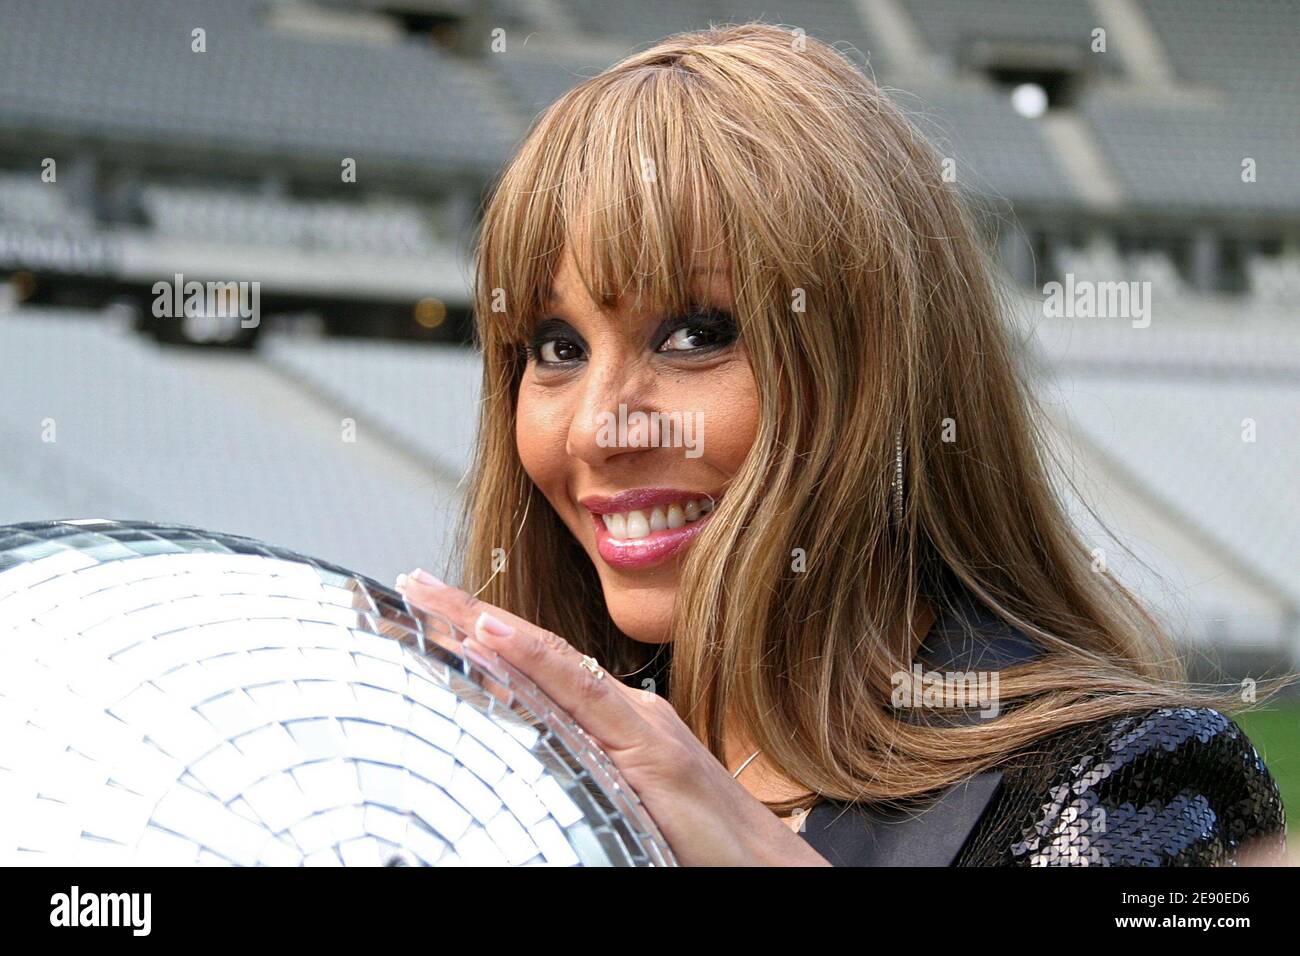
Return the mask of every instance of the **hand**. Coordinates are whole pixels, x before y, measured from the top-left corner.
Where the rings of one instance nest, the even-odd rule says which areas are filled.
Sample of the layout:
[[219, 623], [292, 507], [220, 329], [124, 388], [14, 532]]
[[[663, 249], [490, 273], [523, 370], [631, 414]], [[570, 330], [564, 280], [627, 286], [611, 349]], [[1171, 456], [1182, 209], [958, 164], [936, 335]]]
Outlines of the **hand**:
[[692, 865], [831, 865], [740, 784], [683, 723], [669, 702], [651, 691], [633, 688], [608, 675], [600, 679], [579, 665], [584, 656], [560, 637], [514, 615], [487, 604], [419, 570], [398, 577], [397, 586], [412, 607], [441, 615], [468, 634], [462, 648], [471, 661], [491, 672], [504, 660], [530, 679], [578, 723], [610, 757], [660, 829], [681, 865]]

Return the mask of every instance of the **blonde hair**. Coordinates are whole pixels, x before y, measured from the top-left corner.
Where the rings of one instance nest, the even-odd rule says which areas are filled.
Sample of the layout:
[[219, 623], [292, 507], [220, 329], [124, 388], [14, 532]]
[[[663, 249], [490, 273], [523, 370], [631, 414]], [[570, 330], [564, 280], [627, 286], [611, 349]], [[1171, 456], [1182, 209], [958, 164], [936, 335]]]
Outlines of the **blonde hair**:
[[[520, 346], [545, 307], [560, 253], [571, 247], [591, 299], [608, 307], [630, 292], [666, 315], [687, 310], [691, 269], [721, 261], [730, 269], [735, 312], [757, 385], [762, 418], [753, 447], [684, 562], [672, 627], [668, 695], [683, 721], [721, 759], [724, 724], [734, 716], [771, 765], [814, 795], [845, 800], [894, 801], [959, 781], [1052, 731], [1110, 715], [1153, 707], [1220, 702], [1192, 691], [1161, 627], [1110, 573], [1096, 573], [1051, 484], [1048, 459], [988, 258], [957, 188], [943, 180], [934, 150], [878, 87], [837, 50], [775, 26], [753, 23], [673, 36], [581, 83], [539, 115], [493, 191], [479, 235], [476, 311], [484, 369], [479, 443], [469, 483], [462, 543], [462, 584], [480, 597], [554, 631], [632, 682], [660, 648], [632, 641], [612, 624], [592, 562], [527, 476], [516, 451], [513, 414], [523, 363]], [[996, 718], [962, 727], [901, 720], [890, 706], [892, 675], [909, 670], [918, 648], [913, 632], [919, 597], [940, 602], [957, 587], [1043, 645], [1043, 657], [1001, 673], [1000, 694], [1016, 704]], [[891, 524], [891, 483], [900, 428], [906, 478], [901, 524]], [[802, 798], [767, 804], [778, 813], [812, 802]], [[808, 556], [801, 574], [790, 567], [796, 547]], [[955, 424], [955, 441], [940, 440], [945, 419]]]

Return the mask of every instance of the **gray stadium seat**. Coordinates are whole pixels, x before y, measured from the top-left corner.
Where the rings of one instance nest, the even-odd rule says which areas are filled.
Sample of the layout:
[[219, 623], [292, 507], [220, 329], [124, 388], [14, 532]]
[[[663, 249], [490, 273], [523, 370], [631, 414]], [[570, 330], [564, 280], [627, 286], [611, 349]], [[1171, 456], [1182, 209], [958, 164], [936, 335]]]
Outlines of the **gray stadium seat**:
[[1117, 58], [1109, 53], [1097, 55], [1091, 51], [1092, 30], [1101, 24], [1090, 3], [1073, 0], [901, 0], [925, 40], [939, 55], [953, 65], [963, 62], [970, 45], [983, 40], [1057, 45], [1076, 51], [1079, 63], [1100, 73], [1118, 72], [1121, 68]]
[[[1137, 99], [1132, 93], [1098, 90], [1087, 93], [1081, 108], [1134, 205], [1140, 209], [1166, 209], [1173, 205], [1186, 214], [1209, 211], [1294, 213], [1300, 209], [1300, 165], [1295, 160], [1300, 143], [1295, 111], [1280, 104], [1272, 113], [1248, 113], [1220, 105], [1171, 101], [1156, 97]], [[1255, 182], [1243, 181], [1243, 159], [1255, 159]]]
[[[497, 167], [517, 132], [516, 123], [478, 72], [433, 47], [412, 41], [381, 45], [276, 32], [258, 20], [263, 5], [247, 0], [214, 4], [149, 0], [113, 5], [112, 15], [96, 16], [79, 0], [46, 0], [36, 15], [22, 4], [0, 4], [0, 125], [58, 129], [62, 134], [220, 150], [232, 154], [294, 153], [336, 166], [343, 157], [405, 164], [427, 168], [489, 172]], [[207, 30], [207, 53], [191, 52], [191, 29]]]
[[[456, 485], [436, 463], [423, 463], [389, 445], [366, 408], [342, 396], [337, 404], [325, 403], [254, 356], [214, 355], [160, 348], [91, 314], [41, 309], [0, 317], [0, 377], [5, 383], [5, 401], [0, 404], [0, 436], [7, 448], [0, 471], [0, 523], [67, 517], [141, 518], [177, 522], [263, 538], [385, 580], [420, 564], [437, 571], [449, 553], [449, 534], [458, 504]], [[458, 412], [431, 405], [424, 424], [435, 433]], [[344, 442], [341, 422], [346, 416], [357, 420], [356, 442]], [[43, 422], [54, 422], [56, 442], [42, 442]]]

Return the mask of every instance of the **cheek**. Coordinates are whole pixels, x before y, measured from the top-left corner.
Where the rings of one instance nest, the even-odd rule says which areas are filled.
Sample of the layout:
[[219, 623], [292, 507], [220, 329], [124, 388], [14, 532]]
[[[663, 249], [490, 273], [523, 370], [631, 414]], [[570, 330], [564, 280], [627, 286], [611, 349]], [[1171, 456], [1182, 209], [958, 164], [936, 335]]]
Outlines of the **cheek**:
[[562, 486], [566, 471], [567, 420], [556, 402], [538, 395], [525, 376], [520, 388], [516, 414], [515, 438], [522, 465], [532, 480], [544, 493], [558, 483]]
[[703, 433], [702, 458], [706, 463], [730, 476], [739, 469], [755, 440], [759, 422], [759, 404], [758, 391], [748, 361], [738, 360], [710, 374], [706, 387], [699, 387], [690, 403], [683, 402], [683, 407], [694, 407], [702, 412]]

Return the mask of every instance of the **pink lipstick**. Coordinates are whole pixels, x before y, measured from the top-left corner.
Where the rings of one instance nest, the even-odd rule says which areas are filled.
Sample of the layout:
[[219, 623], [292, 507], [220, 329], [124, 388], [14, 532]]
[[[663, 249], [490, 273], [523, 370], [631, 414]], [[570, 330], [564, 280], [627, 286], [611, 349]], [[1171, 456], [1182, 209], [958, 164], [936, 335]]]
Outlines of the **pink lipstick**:
[[[684, 548], [699, 532], [713, 512], [718, 496], [706, 492], [658, 488], [628, 490], [609, 496], [593, 495], [582, 498], [579, 502], [592, 513], [598, 553], [612, 567], [623, 570], [634, 570], [649, 567], [664, 561]], [[655, 509], [665, 513], [670, 505], [678, 506], [686, 523], [676, 527], [662, 527], [658, 530], [647, 530]], [[628, 525], [641, 532], [635, 537], [623, 536]], [[605, 516], [609, 517], [619, 535], [613, 534]]]

